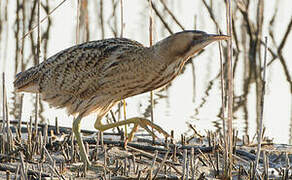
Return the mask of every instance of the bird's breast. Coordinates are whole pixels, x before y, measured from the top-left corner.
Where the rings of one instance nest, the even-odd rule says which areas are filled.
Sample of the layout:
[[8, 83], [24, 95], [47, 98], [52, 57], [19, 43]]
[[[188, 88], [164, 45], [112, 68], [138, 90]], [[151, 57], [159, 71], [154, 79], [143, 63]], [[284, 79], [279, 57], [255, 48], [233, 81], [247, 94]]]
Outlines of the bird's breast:
[[125, 98], [144, 93], [161, 87], [167, 84], [174, 79], [180, 70], [181, 64], [179, 61], [174, 61], [170, 65], [163, 61], [133, 60], [133, 61], [126, 63], [118, 65], [116, 69], [111, 69], [112, 73], [107, 73], [108, 77], [102, 79], [102, 85], [98, 88], [102, 94], [110, 95], [115, 100], [125, 99]]
[[147, 68], [143, 70], [144, 71], [139, 73], [141, 74], [134, 77], [133, 78], [133, 83], [128, 84], [125, 88], [124, 94], [124, 98], [132, 96], [146, 92], [159, 88], [167, 84], [171, 81], [176, 77], [180, 70], [180, 63], [173, 63], [169, 65], [165, 64], [157, 64]]
[[173, 80], [178, 74], [180, 70], [180, 62], [175, 62], [168, 65], [164, 65], [159, 74], [152, 82], [151, 86], [154, 87], [155, 87], [155, 89], [159, 88], [167, 84]]

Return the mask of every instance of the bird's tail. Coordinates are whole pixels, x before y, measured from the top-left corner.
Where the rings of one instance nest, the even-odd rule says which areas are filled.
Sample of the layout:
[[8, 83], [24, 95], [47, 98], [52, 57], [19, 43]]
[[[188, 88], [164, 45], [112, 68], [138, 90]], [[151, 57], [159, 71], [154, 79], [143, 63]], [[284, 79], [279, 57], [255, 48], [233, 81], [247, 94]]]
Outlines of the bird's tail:
[[31, 68], [25, 71], [21, 72], [16, 75], [14, 83], [14, 87], [16, 92], [30, 92], [35, 93], [39, 91], [38, 85], [36, 82], [36, 81], [38, 77], [38, 71], [37, 67], [31, 67]]

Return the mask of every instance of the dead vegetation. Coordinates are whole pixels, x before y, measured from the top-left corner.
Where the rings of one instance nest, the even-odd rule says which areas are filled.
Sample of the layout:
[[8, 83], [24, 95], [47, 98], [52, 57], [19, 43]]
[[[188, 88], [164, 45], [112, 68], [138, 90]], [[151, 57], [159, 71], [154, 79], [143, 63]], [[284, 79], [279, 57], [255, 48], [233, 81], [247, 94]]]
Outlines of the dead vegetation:
[[[200, 105], [194, 111], [194, 115], [199, 114], [201, 109], [205, 106], [215, 81], [221, 81], [222, 105], [218, 116], [224, 123], [228, 119], [228, 128], [220, 124], [216, 133], [208, 133], [207, 137], [199, 136], [193, 128], [195, 134], [191, 137], [182, 136], [181, 141], [177, 143], [171, 140], [165, 142], [155, 141], [148, 138], [138, 138], [124, 150], [123, 133], [119, 128], [117, 134], [102, 135], [95, 132], [87, 132], [93, 136], [84, 140], [92, 159], [96, 164], [97, 169], [90, 169], [86, 172], [78, 165], [79, 159], [79, 153], [72, 138], [70, 129], [54, 127], [44, 125], [45, 119], [43, 115], [44, 108], [37, 95], [33, 101], [35, 105], [30, 120], [23, 120], [21, 116], [23, 107], [23, 96], [13, 93], [12, 104], [8, 106], [7, 93], [12, 93], [6, 91], [7, 77], [4, 70], [2, 77], [2, 122], [0, 139], [1, 149], [0, 159], [1, 178], [40, 179], [40, 177], [56, 177], [61, 179], [69, 177], [88, 177], [108, 179], [157, 179], [191, 179], [232, 178], [243, 179], [287, 179], [291, 178], [290, 159], [291, 146], [285, 145], [280, 147], [275, 145], [267, 138], [259, 139], [264, 136], [264, 129], [260, 123], [263, 119], [264, 96], [266, 80], [262, 73], [266, 71], [265, 60], [268, 68], [276, 62], [280, 63], [284, 75], [289, 86], [291, 97], [292, 91], [291, 69], [284, 54], [292, 27], [292, 17], [284, 17], [290, 19], [282, 34], [278, 35], [275, 27], [280, 3], [276, 3], [270, 19], [265, 16], [266, 5], [264, 0], [252, 1], [248, 0], [236, 1], [225, 1], [201, 0], [201, 6], [207, 10], [209, 21], [213, 23], [215, 28], [210, 30], [227, 33], [233, 37], [232, 41], [221, 45], [221, 70], [215, 78], [209, 81]], [[53, 6], [49, 0], [22, 1], [16, 0], [15, 29], [8, 29], [8, 0], [2, 0], [0, 4], [0, 51], [1, 65], [7, 61], [8, 32], [13, 31], [15, 43], [14, 66], [11, 70], [14, 75], [41, 61], [47, 59], [48, 45], [51, 36], [52, 20], [51, 15], [67, 1], [59, 2]], [[89, 6], [94, 5], [99, 18], [97, 23], [100, 30], [100, 37], [104, 38], [108, 30], [112, 37], [122, 36], [124, 30], [123, 13], [123, 0], [111, 0], [111, 10], [104, 8], [104, 0], [93, 2], [85, 0], [78, 0], [76, 11], [76, 43], [90, 40], [91, 34], [89, 16]], [[150, 24], [150, 43], [152, 43], [152, 28], [151, 21], [156, 21], [156, 28], [162, 28], [165, 33], [173, 34], [177, 28], [184, 30], [184, 22], [179, 21], [179, 15], [174, 13], [176, 3], [172, 0], [162, 0], [158, 1], [145, 1], [145, 11], [151, 11]], [[248, 137], [248, 98], [252, 85], [256, 85], [256, 109], [258, 136], [258, 142]], [[232, 120], [239, 111], [243, 112], [246, 122], [244, 137], [240, 140], [236, 135], [236, 131], [232, 129]], [[153, 115], [153, 106], [162, 98], [166, 98], [157, 93], [149, 101], [149, 106], [145, 110], [144, 116], [156, 121]], [[118, 110], [107, 116], [107, 121], [115, 121], [121, 117], [120, 104]], [[219, 8], [226, 9], [226, 20], [219, 19], [217, 14]], [[187, 61], [192, 67], [195, 88], [196, 69], [193, 61]], [[232, 82], [235, 76], [243, 76], [243, 82]], [[233, 86], [241, 86], [241, 93], [234, 93]], [[195, 28], [200, 17], [196, 14], [189, 14], [194, 16]], [[46, 15], [40, 20], [39, 11], [43, 11]], [[18, 120], [11, 122], [9, 114]], [[105, 13], [111, 14], [110, 18], [106, 19]], [[226, 21], [227, 27], [222, 26], [222, 21]], [[267, 27], [263, 22], [269, 22]], [[239, 67], [243, 60], [243, 67]], [[266, 35], [268, 42], [264, 39]]]

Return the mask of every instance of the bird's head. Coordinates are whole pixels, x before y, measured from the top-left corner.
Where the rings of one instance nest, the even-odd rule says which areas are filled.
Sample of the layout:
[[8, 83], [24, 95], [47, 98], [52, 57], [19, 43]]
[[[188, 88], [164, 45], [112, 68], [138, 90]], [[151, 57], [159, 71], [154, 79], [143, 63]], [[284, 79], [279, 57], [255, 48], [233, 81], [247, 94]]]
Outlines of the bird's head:
[[177, 58], [182, 59], [180, 58], [187, 59], [193, 56], [198, 52], [211, 43], [220, 40], [225, 40], [229, 39], [229, 36], [223, 35], [211, 34], [207, 34], [206, 32], [195, 30], [188, 30], [180, 32], [179, 32], [172, 35], [164, 39], [156, 44], [156, 46], [161, 46], [160, 50], [164, 50], [166, 52], [162, 53], [169, 56], [169, 57], [177, 59]]

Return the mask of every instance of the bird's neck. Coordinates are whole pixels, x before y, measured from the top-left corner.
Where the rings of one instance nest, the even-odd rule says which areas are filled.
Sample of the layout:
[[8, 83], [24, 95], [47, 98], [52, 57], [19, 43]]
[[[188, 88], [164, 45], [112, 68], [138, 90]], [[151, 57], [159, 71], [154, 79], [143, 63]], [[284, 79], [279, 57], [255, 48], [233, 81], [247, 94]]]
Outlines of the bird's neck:
[[168, 64], [177, 63], [177, 61], [181, 61], [186, 60], [187, 56], [187, 51], [188, 51], [187, 47], [186, 47], [182, 45], [174, 39], [172, 37], [168, 37], [168, 38], [162, 40], [158, 42], [149, 48], [149, 49], [154, 57], [154, 59], [156, 59], [159, 61], [163, 61]]
[[149, 65], [149, 71], [153, 72], [153, 76], [156, 76], [151, 81], [150, 86], [151, 84], [151, 89], [146, 89], [148, 90], [152, 90], [163, 86], [168, 83], [172, 80], [178, 75], [186, 61], [185, 57], [181, 55], [177, 49], [174, 49], [173, 43], [166, 38], [152, 46], [145, 49], [144, 53], [146, 53], [148, 58], [146, 58], [150, 61], [151, 67]]

